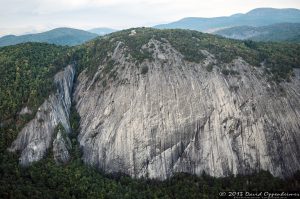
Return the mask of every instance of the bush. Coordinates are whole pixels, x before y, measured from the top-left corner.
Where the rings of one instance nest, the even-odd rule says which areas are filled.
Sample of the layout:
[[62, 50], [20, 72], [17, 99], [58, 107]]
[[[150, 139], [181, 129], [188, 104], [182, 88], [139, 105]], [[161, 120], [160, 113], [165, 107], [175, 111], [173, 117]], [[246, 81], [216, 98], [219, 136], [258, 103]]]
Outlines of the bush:
[[211, 63], [207, 65], [206, 68], [207, 71], [210, 72], [213, 70], [213, 64]]
[[227, 76], [228, 75], [239, 75], [239, 72], [231, 69], [226, 69], [224, 68], [221, 70], [222, 74], [223, 74]]
[[148, 70], [148, 66], [143, 66], [141, 70], [141, 74], [143, 75], [147, 73], [149, 69]]

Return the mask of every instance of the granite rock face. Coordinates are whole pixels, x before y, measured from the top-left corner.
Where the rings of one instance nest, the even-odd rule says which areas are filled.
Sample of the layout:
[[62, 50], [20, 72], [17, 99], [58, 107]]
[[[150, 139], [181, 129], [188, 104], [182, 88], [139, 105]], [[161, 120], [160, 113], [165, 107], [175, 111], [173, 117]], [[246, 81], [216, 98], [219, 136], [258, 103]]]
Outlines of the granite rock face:
[[[121, 172], [137, 178], [142, 177], [165, 179], [177, 172], [186, 172], [196, 174], [206, 173], [216, 177], [234, 174], [247, 174], [261, 169], [268, 170], [274, 175], [281, 177], [288, 176], [300, 169], [300, 69], [295, 69], [291, 81], [277, 84], [268, 81], [268, 77], [264, 72], [264, 65], [257, 67], [251, 66], [241, 58], [234, 59], [231, 63], [223, 64], [212, 54], [205, 50], [199, 51], [207, 58], [199, 63], [188, 62], [165, 38], [159, 41], [152, 38], [141, 49], [153, 58], [136, 61], [127, 50], [127, 46], [121, 41], [111, 39], [117, 46], [100, 62], [97, 70], [92, 72], [87, 69], [80, 73], [73, 94], [72, 91], [75, 67], [69, 66], [55, 76], [57, 92], [51, 95], [40, 107], [34, 118], [21, 131], [9, 150], [21, 152], [20, 163], [25, 166], [43, 158], [47, 150], [52, 147], [55, 161], [60, 164], [65, 163], [70, 159], [70, 141], [67, 135], [71, 130], [69, 119], [71, 100], [75, 102], [80, 118], [80, 131], [78, 138], [83, 155], [82, 159], [87, 164], [95, 166], [108, 173]], [[134, 37], [138, 34], [131, 30], [130, 37]]]
[[[54, 78], [55, 84], [57, 87], [57, 91], [49, 96], [39, 108], [34, 118], [22, 129], [17, 138], [9, 149], [11, 151], [21, 151], [20, 164], [25, 166], [30, 164], [43, 158], [46, 152], [52, 145], [54, 137], [56, 137], [53, 144], [53, 151], [64, 151], [66, 154], [64, 147], [67, 148], [67, 146], [63, 146], [68, 141], [62, 142], [60, 136], [62, 132], [58, 132], [55, 136], [55, 130], [59, 123], [62, 125], [66, 133], [70, 133], [71, 129], [69, 122], [69, 115], [71, 104], [71, 94], [73, 85], [73, 81], [75, 73], [75, 68], [73, 65], [69, 65], [62, 71], [56, 74]], [[58, 159], [63, 161], [68, 159], [65, 154], [61, 154]]]
[[22, 109], [19, 114], [20, 115], [27, 115], [27, 114], [31, 115], [32, 113], [32, 112], [27, 106], [23, 108]]
[[[74, 97], [79, 115], [81, 115], [79, 141], [83, 151], [83, 160], [88, 164], [96, 166], [106, 172], [122, 172], [134, 177], [145, 177], [161, 179], [165, 179], [171, 176], [176, 172], [184, 172], [200, 174], [204, 171], [213, 176], [225, 176], [231, 174], [244, 174], [253, 172], [261, 169], [268, 170], [275, 176], [288, 176], [300, 168], [300, 71], [295, 69], [295, 75], [290, 82], [285, 82], [278, 85], [269, 82], [263, 72], [263, 67], [253, 67], [240, 58], [232, 61], [232, 63], [219, 65], [213, 54], [203, 50], [202, 52], [207, 58], [199, 64], [185, 61], [180, 53], [167, 42], [162, 43], [152, 38], [143, 48], [147, 50], [150, 45], [155, 49], [151, 52], [153, 57], [152, 61], [146, 60], [138, 64], [127, 57], [121, 42], [110, 55], [116, 64], [113, 69], [118, 76], [114, 79], [105, 79], [103, 72], [104, 65], [99, 65], [98, 70], [91, 79], [83, 72], [79, 75]], [[221, 71], [222, 67], [236, 71], [235, 75], [224, 75]], [[210, 73], [207, 69], [208, 65], [214, 67]], [[142, 68], [148, 68], [142, 74]]]
[[72, 148], [71, 142], [66, 133], [64, 130], [59, 130], [57, 133], [56, 137], [53, 142], [53, 152], [54, 158], [57, 164], [63, 164], [68, 162], [71, 157], [70, 154], [69, 150]]

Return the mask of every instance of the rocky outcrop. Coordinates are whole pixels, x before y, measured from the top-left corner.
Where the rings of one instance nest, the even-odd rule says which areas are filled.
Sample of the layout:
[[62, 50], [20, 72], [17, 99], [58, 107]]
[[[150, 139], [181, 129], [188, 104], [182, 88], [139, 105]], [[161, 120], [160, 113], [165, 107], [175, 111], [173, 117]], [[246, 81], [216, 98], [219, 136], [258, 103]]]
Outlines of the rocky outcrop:
[[[69, 116], [71, 104], [71, 95], [73, 83], [75, 72], [75, 68], [73, 65], [69, 65], [62, 71], [56, 74], [54, 78], [55, 85], [57, 86], [57, 91], [49, 96], [39, 108], [34, 118], [27, 124], [25, 126], [18, 135], [17, 139], [12, 143], [12, 146], [8, 149], [11, 151], [21, 151], [20, 164], [23, 165], [28, 165], [31, 163], [42, 159], [48, 149], [52, 146], [52, 142], [55, 136], [55, 130], [59, 123], [61, 124], [65, 130], [66, 133], [70, 133], [71, 129], [69, 122]], [[55, 139], [53, 144], [53, 148], [54, 152], [59, 151], [64, 151], [65, 154], [61, 154], [57, 159], [64, 161], [68, 159], [64, 148], [68, 148], [65, 144], [61, 139], [61, 132], [58, 132]]]
[[[295, 69], [295, 75], [291, 81], [277, 85], [269, 82], [263, 72], [263, 67], [257, 68], [250, 65], [240, 58], [235, 60], [228, 64], [218, 64], [213, 55], [206, 51], [201, 51], [207, 56], [206, 60], [198, 64], [184, 61], [183, 56], [167, 42], [162, 43], [152, 39], [144, 48], [152, 47], [153, 61], [146, 60], [139, 64], [130, 60], [125, 52], [121, 42], [110, 56], [117, 63], [113, 69], [116, 76], [115, 80], [109, 79], [101, 72], [105, 65], [100, 65], [93, 78], [88, 78], [84, 71], [78, 76], [78, 83], [74, 95], [78, 112], [81, 116], [79, 141], [83, 151], [83, 159], [87, 164], [94, 165], [106, 172], [123, 172], [135, 177], [147, 176], [151, 178], [165, 179], [177, 172], [184, 172], [200, 174], [204, 171], [212, 176], [223, 176], [231, 174], [244, 174], [253, 172], [261, 169], [268, 170], [276, 176], [288, 176], [300, 167], [300, 72]], [[236, 71], [227, 75], [222, 74], [221, 68]], [[212, 72], [207, 71], [207, 66], [212, 66]], [[141, 68], [148, 68], [142, 73]]]
[[59, 129], [57, 133], [56, 137], [53, 142], [53, 150], [54, 160], [55, 160], [57, 164], [63, 164], [68, 162], [71, 156], [69, 151], [72, 147], [71, 142], [66, 133], [64, 130], [65, 129]]
[[19, 114], [20, 115], [27, 115], [27, 114], [31, 115], [32, 113], [32, 112], [27, 106], [23, 108], [22, 109]]

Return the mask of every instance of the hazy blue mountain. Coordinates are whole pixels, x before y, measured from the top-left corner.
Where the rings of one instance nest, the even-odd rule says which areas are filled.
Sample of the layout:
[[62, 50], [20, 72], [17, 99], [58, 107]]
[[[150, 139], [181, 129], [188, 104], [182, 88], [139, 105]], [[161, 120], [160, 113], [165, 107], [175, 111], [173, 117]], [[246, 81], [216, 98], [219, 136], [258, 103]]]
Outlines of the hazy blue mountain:
[[204, 18], [194, 17], [184, 18], [178, 21], [166, 24], [156, 25], [155, 28], [163, 29], [174, 28], [187, 29], [210, 32], [214, 30], [220, 29], [237, 26], [264, 26], [273, 24], [278, 23], [300, 23], [300, 10], [296, 9], [285, 9], [263, 8], [257, 8], [245, 14], [235, 14], [230, 16], [222, 17], [208, 18]]
[[300, 35], [298, 35], [296, 36], [288, 39], [285, 41], [294, 42], [300, 43]]
[[67, 45], [71, 46], [80, 44], [92, 39], [98, 36], [98, 35], [93, 33], [82, 30], [70, 28], [57, 28], [52, 30], [40, 33], [34, 34], [29, 34], [18, 36], [12, 35], [8, 35], [0, 38], [0, 46], [6, 46], [13, 45], [21, 43], [30, 42], [44, 42], [52, 44], [63, 45]]
[[300, 23], [279, 23], [281, 24], [276, 24], [272, 25], [259, 27], [245, 26], [240, 26], [229, 28], [224, 29], [214, 32], [214, 34], [220, 35], [228, 38], [245, 40], [246, 39], [257, 41], [283, 41], [300, 42]]
[[95, 28], [88, 30], [89, 32], [94, 33], [100, 35], [104, 35], [109, 34], [113, 32], [116, 32], [117, 30], [109, 28], [105, 28], [101, 27], [103, 28]]

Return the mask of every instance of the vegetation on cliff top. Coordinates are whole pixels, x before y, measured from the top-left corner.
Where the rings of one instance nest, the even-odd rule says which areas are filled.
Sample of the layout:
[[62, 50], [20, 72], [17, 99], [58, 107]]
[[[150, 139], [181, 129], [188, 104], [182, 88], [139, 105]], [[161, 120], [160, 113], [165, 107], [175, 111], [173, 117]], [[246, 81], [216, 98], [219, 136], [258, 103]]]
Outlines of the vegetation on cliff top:
[[0, 81], [0, 121], [14, 116], [21, 107], [29, 106], [31, 108], [37, 108], [41, 103], [49, 94], [49, 93], [53, 88], [53, 77], [56, 72], [64, 67], [65, 65], [60, 58], [66, 57], [67, 48], [54, 45], [39, 43], [27, 43], [18, 45], [0, 48], [0, 72], [1, 76]]
[[86, 67], [89, 75], [95, 74], [100, 64], [104, 64], [108, 62], [113, 51], [120, 42], [125, 46], [126, 51], [131, 57], [133, 62], [139, 63], [147, 59], [152, 59], [152, 54], [146, 49], [141, 47], [148, 43], [150, 39], [155, 39], [163, 43], [168, 42], [183, 55], [186, 60], [192, 62], [202, 62], [206, 57], [201, 50], [206, 50], [215, 56], [218, 61], [218, 65], [225, 63], [229, 63], [236, 58], [241, 57], [251, 65], [259, 67], [264, 63], [266, 73], [270, 74], [272, 80], [279, 81], [289, 79], [293, 72], [293, 68], [300, 67], [300, 53], [300, 45], [287, 43], [267, 43], [248, 41], [241, 41], [224, 38], [195, 31], [174, 29], [166, 30], [160, 30], [149, 28], [135, 28], [116, 32], [106, 36], [98, 38], [82, 46], [75, 52], [75, 56], [79, 61], [82, 69]]

